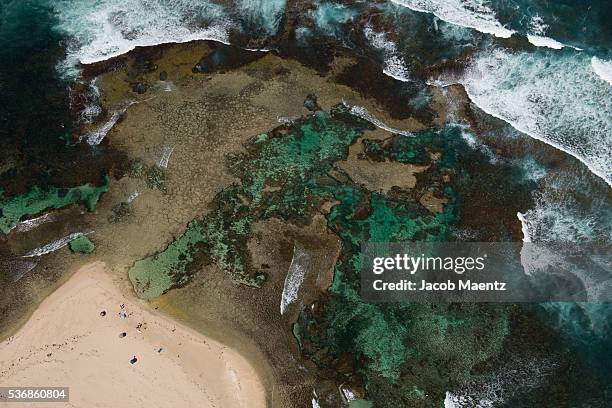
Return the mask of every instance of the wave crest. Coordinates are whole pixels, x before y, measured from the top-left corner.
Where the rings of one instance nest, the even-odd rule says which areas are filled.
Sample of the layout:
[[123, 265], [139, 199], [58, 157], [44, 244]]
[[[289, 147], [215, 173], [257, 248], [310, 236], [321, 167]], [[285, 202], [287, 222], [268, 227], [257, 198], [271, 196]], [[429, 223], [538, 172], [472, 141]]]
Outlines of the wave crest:
[[228, 31], [232, 24], [223, 7], [208, 1], [175, 0], [171, 8], [164, 0], [138, 0], [127, 2], [119, 0], [85, 0], [77, 2], [65, 0], [56, 3], [54, 7], [59, 22], [56, 29], [63, 32], [71, 38], [68, 61], [72, 64], [79, 62], [85, 64], [101, 61], [124, 53], [138, 46], [147, 46], [171, 42], [185, 42], [195, 40], [212, 40], [228, 43]]
[[471, 100], [486, 113], [506, 121], [519, 131], [555, 147], [579, 159], [595, 174], [612, 186], [612, 169], [609, 164], [612, 153], [612, 89], [592, 71], [587, 55], [569, 51], [561, 53], [554, 51], [523, 52], [511, 53], [498, 48], [482, 52], [475, 57], [466, 71], [458, 78], [448, 78], [443, 81], [463, 84]]

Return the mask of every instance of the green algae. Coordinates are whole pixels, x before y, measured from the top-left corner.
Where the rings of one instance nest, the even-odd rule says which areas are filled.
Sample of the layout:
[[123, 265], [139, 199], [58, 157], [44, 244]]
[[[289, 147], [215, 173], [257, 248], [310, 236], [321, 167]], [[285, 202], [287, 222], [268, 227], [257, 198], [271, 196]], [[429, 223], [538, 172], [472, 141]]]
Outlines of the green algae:
[[[184, 234], [159, 253], [136, 263], [129, 274], [139, 296], [148, 300], [188, 281], [196, 259], [217, 264], [237, 282], [258, 287], [265, 281], [265, 275], [251, 265], [247, 245], [253, 223], [272, 217], [279, 217], [298, 224], [308, 222], [324, 201], [337, 201], [327, 216], [328, 227], [343, 241], [342, 249], [328, 293], [321, 301], [324, 306], [304, 310], [292, 329], [301, 351], [319, 366], [332, 369], [341, 356], [355, 355], [355, 371], [364, 378], [368, 397], [376, 406], [390, 407], [423, 404], [423, 395], [442, 397], [448, 386], [468, 378], [475, 367], [498, 354], [509, 331], [509, 307], [488, 305], [373, 304], [364, 302], [360, 295], [361, 244], [365, 242], [450, 241], [458, 222], [458, 195], [452, 185], [440, 186], [443, 174], [450, 169], [460, 180], [459, 187], [476, 182], [459, 165], [465, 154], [466, 145], [455, 131], [426, 131], [414, 138], [394, 137], [390, 143], [381, 144], [373, 142], [364, 150], [368, 156], [414, 164], [429, 164], [430, 168], [425, 176], [434, 181], [449, 200], [441, 213], [431, 213], [414, 197], [371, 192], [352, 182], [349, 177], [340, 177], [341, 181], [328, 175], [337, 161], [346, 158], [348, 148], [370, 125], [348, 117], [340, 110], [330, 113], [320, 112], [289, 130], [283, 127], [253, 137], [245, 146], [247, 153], [230, 158], [230, 170], [242, 181], [223, 189], [214, 199], [212, 212], [190, 223]], [[440, 159], [432, 162], [432, 152], [440, 152]]]
[[148, 187], [152, 189], [157, 189], [163, 192], [166, 192], [166, 179], [164, 170], [156, 166], [151, 166], [146, 172], [145, 176], [145, 180]]
[[101, 186], [94, 186], [87, 184], [71, 188], [60, 188], [52, 187], [48, 190], [44, 190], [36, 186], [24, 194], [7, 198], [3, 198], [0, 192], [0, 229], [4, 234], [8, 234], [12, 228], [16, 226], [23, 216], [30, 215], [35, 215], [40, 213], [47, 209], [56, 209], [64, 207], [77, 202], [83, 202], [89, 211], [93, 211], [98, 201], [101, 194], [108, 191], [110, 179], [106, 175]]
[[[418, 234], [428, 240], [440, 240], [446, 237], [452, 221], [453, 205], [448, 205], [442, 214], [432, 215], [415, 202], [393, 201], [378, 193], [370, 194], [356, 186], [340, 185], [337, 191], [329, 187], [325, 187], [340, 204], [333, 207], [328, 219], [328, 225], [343, 241], [343, 254], [336, 267], [333, 281], [330, 291], [332, 295], [328, 308], [328, 314], [324, 317], [326, 329], [308, 340], [324, 345], [339, 353], [346, 352], [354, 352], [367, 358], [369, 362], [367, 370], [371, 373], [392, 380], [399, 378], [401, 367], [407, 359], [416, 356], [417, 350], [408, 346], [406, 341], [410, 334], [406, 323], [413, 309], [407, 304], [378, 305], [364, 302], [359, 295], [359, 276], [361, 265], [360, 245], [364, 242], [399, 242], [413, 239]], [[370, 213], [367, 218], [360, 219], [356, 216], [364, 202], [368, 202], [368, 196], [370, 203]]]
[[186, 230], [179, 238], [174, 241], [163, 251], [155, 255], [136, 262], [133, 267], [129, 270], [129, 277], [133, 284], [136, 292], [141, 298], [147, 299], [151, 299], [164, 293], [171, 288], [181, 284], [186, 278], [185, 271], [186, 267], [193, 259], [192, 254], [199, 242], [201, 242], [204, 236], [204, 230], [201, 224], [196, 221], [192, 221], [188, 226]]
[[265, 281], [266, 275], [251, 265], [246, 246], [253, 222], [276, 216], [286, 218], [306, 218], [318, 208], [309, 187], [316, 185], [315, 180], [329, 172], [335, 162], [346, 157], [348, 147], [362, 132], [364, 128], [336, 119], [326, 112], [317, 112], [314, 116], [300, 123], [288, 133], [281, 128], [253, 137], [246, 146], [248, 153], [231, 158], [230, 170], [243, 181], [225, 188], [215, 197], [213, 204], [215, 209], [209, 214], [192, 221], [184, 234], [159, 253], [135, 263], [129, 275], [139, 296], [146, 299], [151, 299], [174, 287], [182, 285], [189, 281], [189, 267], [197, 257], [212, 262], [229, 273], [234, 281], [259, 288]]
[[147, 169], [146, 165], [145, 164], [142, 160], [138, 159], [131, 161], [129, 171], [129, 176], [135, 178], [140, 178], [145, 176]]
[[157, 189], [164, 193], [167, 193], [166, 178], [166, 174], [164, 169], [156, 165], [147, 166], [141, 159], [136, 159], [131, 161], [128, 175], [133, 178], [138, 178], [144, 180], [148, 188], [153, 189]]
[[297, 322], [292, 325], [292, 333], [296, 340], [300, 349], [302, 346], [302, 329], [300, 325]]
[[69, 242], [69, 247], [72, 252], [88, 254], [93, 252], [95, 250], [95, 246], [91, 240], [87, 236], [83, 235], [79, 235], [79, 236], [75, 238]]
[[357, 400], [350, 401], [348, 405], [349, 408], [372, 408], [374, 404], [370, 401], [365, 400], [361, 399], [355, 399]]
[[[449, 200], [442, 213], [432, 214], [417, 201], [405, 197], [400, 199], [388, 194], [373, 193], [350, 183], [329, 183], [324, 186], [317, 186], [312, 190], [338, 201], [327, 217], [329, 228], [343, 240], [342, 252], [336, 266], [333, 281], [323, 305], [312, 311], [306, 308], [300, 317], [302, 351], [320, 366], [332, 369], [342, 355], [356, 355], [356, 370], [365, 377], [367, 392], [374, 404], [382, 407], [421, 406], [425, 394], [441, 398], [449, 385], [468, 379], [473, 368], [499, 354], [509, 333], [509, 319], [510, 307], [494, 305], [452, 304], [415, 304], [401, 303], [375, 304], [363, 302], [359, 294], [361, 262], [360, 245], [365, 242], [445, 241], [453, 239], [453, 232], [457, 224], [457, 194], [451, 185], [444, 188], [445, 195]], [[459, 176], [463, 172], [457, 166], [466, 150], [464, 143], [452, 129], [441, 132], [426, 131], [415, 138], [395, 138], [388, 144], [373, 143], [366, 150], [367, 155], [409, 163], [432, 164], [427, 177], [433, 180], [441, 180], [441, 174], [451, 167]], [[430, 153], [437, 148], [443, 156], [433, 164]], [[418, 367], [417, 373], [410, 367]]]
[[[334, 120], [328, 113], [318, 111], [313, 118], [301, 124], [297, 130], [285, 135], [281, 133], [268, 136], [264, 141], [259, 135], [252, 144], [254, 150], [251, 155], [240, 157], [234, 170], [243, 178], [242, 188], [249, 197], [251, 211], [261, 205], [265, 193], [263, 187], [281, 185], [281, 190], [268, 195], [266, 207], [276, 204], [274, 213], [282, 213], [288, 216], [305, 213], [304, 203], [308, 188], [316, 178], [326, 174], [331, 168], [333, 163], [344, 158], [346, 154], [346, 149], [361, 132], [342, 122]], [[271, 217], [271, 210], [267, 214]]]

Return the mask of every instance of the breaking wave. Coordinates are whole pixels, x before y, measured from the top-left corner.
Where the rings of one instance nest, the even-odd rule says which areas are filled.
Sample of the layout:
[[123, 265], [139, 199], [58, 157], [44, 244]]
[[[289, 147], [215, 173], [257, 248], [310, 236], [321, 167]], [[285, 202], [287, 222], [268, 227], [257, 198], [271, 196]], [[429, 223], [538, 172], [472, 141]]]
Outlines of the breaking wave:
[[502, 364], [492, 372], [482, 375], [478, 375], [466, 383], [451, 391], [446, 392], [444, 403], [444, 408], [469, 408], [473, 407], [484, 408], [492, 408], [504, 405], [515, 395], [525, 391], [537, 389], [544, 381], [546, 377], [553, 376], [560, 364], [553, 358], [545, 358], [529, 355], [516, 355], [513, 360]]
[[78, 2], [67, 0], [60, 0], [53, 5], [59, 22], [56, 28], [70, 38], [68, 65], [79, 62], [85, 64], [96, 62], [120, 55], [138, 46], [147, 46], [172, 42], [185, 42], [195, 40], [212, 40], [228, 43], [228, 30], [233, 25], [223, 7], [210, 1], [200, 1], [176, 0], [170, 5], [165, 0], [136, 0], [128, 2], [117, 0], [83, 0]]
[[[473, 29], [482, 33], [493, 35], [500, 38], [508, 38], [518, 31], [504, 25], [498, 20], [496, 11], [490, 1], [484, 0], [391, 0], [391, 2], [418, 12], [430, 13], [442, 20], [455, 25]], [[545, 47], [555, 49], [559, 49], [569, 46], [544, 35], [548, 26], [544, 21], [542, 17], [536, 14], [532, 17], [524, 34], [530, 43], [538, 47]]]
[[412, 132], [405, 130], [398, 129], [391, 127], [387, 125], [383, 122], [372, 115], [365, 107], [359, 106], [352, 106], [343, 101], [342, 104], [348, 109], [349, 113], [366, 121], [379, 128], [388, 132], [405, 136], [413, 137], [415, 136]]
[[598, 77], [592, 69], [588, 56], [569, 51], [560, 52], [539, 50], [535, 53], [522, 52], [512, 53], [499, 49], [479, 52], [463, 75], [450, 81], [463, 84], [471, 100], [485, 112], [507, 122], [520, 131], [557, 148], [579, 159], [595, 174], [612, 186], [612, 171], [610, 159], [612, 153], [612, 88]]
[[87, 235], [94, 231], [92, 231], [85, 233], [79, 232], [70, 234], [64, 237], [34, 249], [22, 256], [23, 258], [38, 257], [56, 251], [66, 246], [73, 240], [77, 238], [82, 235]]
[[414, 11], [430, 13], [447, 22], [461, 26], [474, 29], [483, 33], [491, 34], [503, 38], [509, 38], [514, 32], [501, 24], [497, 19], [495, 13], [486, 0], [447, 0], [443, 1], [421, 0], [390, 0], [394, 3], [409, 8]]
[[285, 279], [280, 306], [280, 314], [283, 315], [290, 304], [291, 304], [297, 299], [299, 290], [304, 280], [306, 271], [306, 265], [309, 260], [309, 256], [302, 247], [295, 243], [293, 257]]
[[267, 32], [265, 33], [272, 35], [276, 33], [279, 27], [287, 1], [288, 0], [238, 0], [236, 5], [242, 20], [250, 25], [261, 27]]
[[604, 186], [598, 189], [588, 185], [589, 175], [586, 169], [574, 169], [571, 171], [551, 172], [542, 178], [539, 189], [534, 196], [534, 207], [519, 216], [522, 224], [526, 242], [532, 241], [538, 243], [551, 243], [561, 240], [583, 244], [591, 242], [612, 242], [612, 213]]
[[591, 60], [591, 65], [593, 70], [601, 79], [605, 81], [612, 86], [612, 61], [602, 60], [594, 56]]
[[396, 44], [388, 39], [385, 33], [375, 31], [369, 24], [364, 29], [364, 35], [373, 47], [383, 52], [384, 56], [383, 73], [397, 80], [404, 82], [410, 81], [408, 68], [406, 66], [404, 58], [398, 55]]

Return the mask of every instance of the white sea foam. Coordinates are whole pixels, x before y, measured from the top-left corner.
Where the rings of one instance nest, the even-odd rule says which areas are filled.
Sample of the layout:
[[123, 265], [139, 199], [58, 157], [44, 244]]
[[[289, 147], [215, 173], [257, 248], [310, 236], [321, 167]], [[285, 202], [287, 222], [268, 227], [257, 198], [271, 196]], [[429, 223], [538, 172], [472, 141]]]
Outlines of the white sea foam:
[[280, 309], [281, 315], [284, 314], [288, 306], [296, 300], [298, 295], [299, 290], [304, 280], [308, 261], [310, 258], [306, 251], [302, 247], [295, 243], [294, 248], [293, 257], [285, 279], [284, 286], [281, 298]]
[[127, 202], [128, 204], [134, 201], [140, 194], [140, 192], [136, 191], [134, 191], [134, 192], [130, 194], [126, 200], [126, 204]]
[[12, 281], [15, 282], [19, 281], [25, 275], [36, 267], [37, 263], [33, 262], [29, 260], [15, 259], [6, 259], [1, 261], [0, 262], [0, 273], [7, 274], [5, 275], [11, 276]]
[[528, 34], [527, 37], [528, 41], [532, 44], [539, 47], [546, 47], [554, 49], [562, 49], [565, 45], [553, 39], [548, 37]]
[[404, 82], [410, 82], [410, 78], [408, 69], [407, 69], [405, 61], [402, 57], [394, 55], [385, 59], [384, 64], [383, 73], [397, 80]]
[[356, 400], [357, 398], [353, 391], [350, 389], [344, 386], [341, 386], [340, 388], [346, 401], [349, 403], [352, 401]]
[[102, 113], [102, 109], [100, 105], [96, 104], [87, 104], [84, 108], [79, 114], [79, 118], [82, 123], [90, 123]]
[[468, 146], [475, 150], [478, 150], [485, 154], [489, 160], [489, 162], [493, 164], [498, 162], [500, 160], [495, 153], [491, 149], [491, 148], [478, 139], [475, 135], [468, 131], [467, 126], [459, 125], [461, 129], [461, 136], [464, 141], [468, 144]]
[[552, 376], [560, 365], [552, 358], [540, 358], [529, 355], [516, 355], [513, 359], [498, 366], [495, 371], [475, 376], [469, 381], [452, 390], [445, 393], [444, 408], [491, 408], [503, 405], [509, 399], [514, 395], [535, 389], [542, 384], [546, 377]]
[[391, 53], [395, 53], [397, 51], [395, 43], [387, 39], [385, 32], [376, 32], [369, 24], [364, 27], [364, 34], [372, 46], [378, 49], [387, 51]]
[[603, 60], [593, 56], [591, 59], [591, 65], [593, 70], [601, 79], [605, 81], [612, 86], [612, 61]]
[[474, 29], [481, 32], [504, 38], [508, 38], [515, 32], [503, 26], [496, 18], [495, 13], [486, 0], [390, 0], [394, 3], [409, 8], [414, 11], [430, 13], [443, 20], [453, 24]]
[[124, 107], [112, 113], [112, 114], [108, 121], [98, 128], [97, 129], [80, 136], [79, 141], [85, 140], [89, 145], [94, 146], [99, 145], [109, 132], [119, 120], [129, 107], [138, 101], [128, 101]]
[[296, 121], [300, 119], [300, 117], [298, 116], [292, 116], [288, 117], [284, 116], [277, 116], [277, 122], [283, 125], [291, 125], [295, 123]]
[[[546, 243], [540, 244], [526, 243], [521, 247], [520, 260], [525, 274], [536, 280], [548, 281], [552, 278], [562, 282], [573, 282], [572, 287], [567, 286], [568, 295], [574, 295], [585, 301], [594, 302], [607, 301], [610, 297], [610, 271], [611, 265], [608, 257], [601, 257], [582, 253], [576, 250], [576, 246], [572, 243], [570, 248], [566, 244], [558, 243], [552, 244]], [[585, 255], [588, 259], [588, 267], [584, 264]]]
[[447, 40], [451, 42], [464, 44], [464, 46], [473, 46], [474, 34], [474, 30], [461, 26], [446, 22], [442, 20], [438, 21], [437, 22], [438, 18], [434, 18], [435, 23], [436, 27], [436, 31], [443, 37]]
[[[589, 187], [589, 178], [593, 179], [586, 169], [582, 167], [566, 171], [548, 172], [539, 183], [539, 188], [534, 194], [534, 206], [523, 213], [520, 217], [525, 234], [530, 240], [539, 244], [554, 243], [558, 241], [573, 242], [579, 244], [585, 244], [591, 242], [612, 242], [612, 230], [610, 226], [612, 215], [605, 186], [601, 186], [598, 190]], [[585, 202], [581, 197], [583, 192], [588, 192], [589, 200]]]
[[535, 14], [530, 20], [529, 25], [529, 29], [530, 31], [533, 35], [544, 36], [546, 32], [549, 27], [549, 25], [545, 23], [543, 18], [539, 15]]
[[536, 15], [531, 18], [529, 25], [529, 32], [527, 36], [529, 42], [537, 46], [541, 46], [556, 49], [560, 49], [564, 47], [563, 44], [555, 40], [545, 36], [546, 30], [550, 27], [544, 21], [542, 17], [538, 15]]
[[127, 2], [120, 0], [83, 0], [76, 2], [72, 0], [60, 0], [53, 5], [59, 22], [57, 29], [65, 33], [73, 39], [70, 45], [67, 67], [77, 62], [86, 64], [101, 61], [124, 53], [138, 46], [147, 46], [172, 42], [185, 42], [195, 40], [212, 40], [228, 43], [228, 30], [232, 24], [222, 6], [209, 1], [176, 0], [170, 5], [165, 0], [136, 0]]
[[[509, 38], [515, 31], [506, 27], [497, 20], [496, 14], [488, 0], [390, 0], [394, 3], [418, 12], [431, 13], [440, 19], [452, 24], [476, 30], [480, 32], [502, 38]], [[539, 15], [532, 18], [527, 36], [529, 42], [535, 46], [559, 49], [566, 47], [571, 47], [551, 38], [544, 36], [547, 26]], [[572, 47], [579, 50], [580, 48]]]
[[53, 217], [52, 213], [47, 213], [35, 218], [23, 221], [19, 223], [15, 226], [16, 231], [21, 232], [26, 232], [36, 228], [44, 223], [52, 221], [54, 217]]
[[486, 113], [506, 121], [516, 129], [578, 158], [595, 174], [612, 186], [612, 170], [610, 158], [612, 154], [612, 89], [595, 75], [586, 56], [567, 52], [560, 54], [550, 51], [509, 53], [498, 48], [479, 53], [461, 77], [446, 80], [463, 84], [471, 100]]
[[313, 389], [313, 396], [311, 402], [312, 404], [312, 408], [321, 408], [321, 407], [318, 400], [318, 396], [316, 392], [317, 391]]
[[524, 178], [532, 181], [537, 183], [539, 181], [547, 175], [546, 169], [530, 155], [528, 155], [511, 161], [514, 165], [522, 168], [523, 172]]
[[124, 112], [118, 111], [112, 114], [110, 119], [97, 129], [93, 131], [89, 132], [81, 137], [81, 140], [85, 140], [88, 144], [92, 146], [99, 145], [104, 138], [110, 130], [117, 122], [121, 116], [121, 114]]
[[163, 146], [162, 151], [160, 157], [156, 163], [156, 166], [160, 168], [164, 168], [164, 169], [168, 167], [169, 159], [175, 147], [173, 146], [169, 146], [165, 145], [167, 146]]
[[[522, 228], [525, 244], [521, 251], [521, 263], [527, 275], [536, 276], [549, 273], [549, 268], [553, 267], [558, 279], [564, 273], [568, 282], [579, 282], [583, 291], [589, 301], [603, 301], [609, 292], [610, 270], [609, 259], [588, 255], [589, 262], [587, 267], [581, 262], [576, 263], [576, 259], [586, 259], [584, 254], [577, 255], [571, 251], [576, 248], [583, 248], [594, 242], [610, 242], [612, 238], [612, 230], [609, 225], [612, 217], [605, 186], [594, 187], [588, 180], [593, 178], [584, 167], [560, 172], [549, 172], [539, 180], [539, 188], [534, 194], [534, 206], [523, 213], [516, 213]], [[582, 200], [583, 190], [589, 197], [588, 201]], [[571, 243], [570, 247], [566, 248], [567, 243]]]
[[279, 27], [287, 1], [288, 0], [238, 0], [236, 5], [241, 18], [257, 26], [264, 27], [268, 34], [275, 34]]
[[24, 258], [41, 256], [58, 250], [66, 246], [69, 242], [78, 237], [82, 235], [89, 235], [92, 231], [85, 233], [79, 232], [70, 234], [64, 237], [42, 246], [34, 249], [23, 255]]
[[520, 212], [517, 212], [517, 217], [521, 223], [521, 228], [523, 236], [523, 242], [531, 242], [531, 238], [529, 234], [529, 229], [528, 229], [524, 214]]
[[385, 32], [376, 32], [370, 25], [366, 25], [364, 29], [364, 34], [366, 38], [374, 48], [383, 51], [384, 55], [383, 73], [397, 80], [404, 82], [409, 82], [410, 80], [409, 72], [403, 57], [399, 56], [397, 52], [397, 47], [395, 43], [387, 39]]
[[413, 137], [415, 136], [412, 132], [404, 130], [394, 128], [387, 125], [383, 122], [372, 115], [370, 113], [365, 107], [359, 106], [352, 106], [343, 101], [343, 105], [349, 108], [349, 112], [353, 115], [365, 120], [369, 122], [375, 126], [391, 133], [400, 134], [400, 135]]
[[444, 408], [460, 408], [455, 403], [456, 396], [452, 393], [447, 391], [445, 395], [444, 406]]
[[97, 85], [97, 78], [93, 78], [89, 84], [85, 93], [77, 95], [81, 98], [84, 105], [83, 109], [78, 114], [78, 122], [84, 124], [89, 124], [99, 117], [102, 112], [102, 108], [100, 104], [101, 91]]

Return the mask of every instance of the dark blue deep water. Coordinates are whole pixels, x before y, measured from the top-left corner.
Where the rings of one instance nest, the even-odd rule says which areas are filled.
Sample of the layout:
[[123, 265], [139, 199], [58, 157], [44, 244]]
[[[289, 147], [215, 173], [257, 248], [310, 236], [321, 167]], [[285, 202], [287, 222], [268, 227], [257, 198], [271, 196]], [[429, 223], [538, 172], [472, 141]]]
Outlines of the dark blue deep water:
[[[417, 107], [427, 102], [426, 80], [464, 84], [474, 103], [484, 111], [503, 120], [521, 132], [552, 145], [581, 160], [588, 175], [556, 178], [557, 184], [540, 181], [540, 199], [536, 207], [526, 213], [526, 229], [534, 241], [546, 241], [556, 237], [575, 242], [612, 242], [612, 205], [609, 192], [612, 178], [612, 1], [527, 0], [459, 1], [400, 0], [386, 3], [315, 1], [316, 9], [305, 11], [292, 39], [302, 48], [315, 47], [318, 39], [327, 38], [378, 60], [380, 70], [416, 88], [409, 103]], [[74, 143], [70, 90], [79, 79], [79, 62], [96, 62], [125, 52], [136, 46], [200, 39], [230, 41], [229, 31], [239, 31], [245, 44], [272, 46], [286, 25], [285, 0], [227, 2], [142, 0], [127, 1], [111, 0], [0, 0], [0, 188], [8, 194], [19, 194], [32, 185], [57, 184], [76, 185], [73, 172], [92, 149]], [[585, 360], [605, 379], [612, 367], [612, 308], [608, 305], [587, 305], [556, 304], [543, 307], [543, 317], [575, 346], [576, 357]], [[427, 78], [428, 67], [468, 54], [472, 56], [473, 77], [468, 73], [456, 78]], [[580, 190], [593, 200], [554, 201], [562, 192]], [[370, 19], [359, 20], [365, 14]]]

